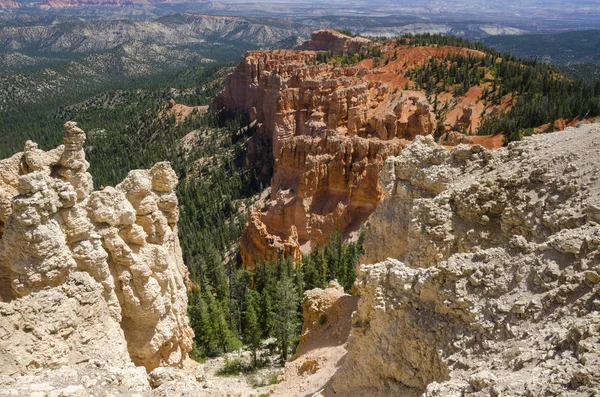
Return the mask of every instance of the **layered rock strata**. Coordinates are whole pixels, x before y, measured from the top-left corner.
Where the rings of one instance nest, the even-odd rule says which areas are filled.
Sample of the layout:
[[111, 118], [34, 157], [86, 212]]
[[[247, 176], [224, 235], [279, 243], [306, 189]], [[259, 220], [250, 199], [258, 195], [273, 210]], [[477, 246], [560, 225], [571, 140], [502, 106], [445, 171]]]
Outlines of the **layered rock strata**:
[[117, 186], [94, 191], [83, 149], [86, 134], [72, 122], [65, 124], [64, 145], [45, 153], [28, 141], [23, 152], [0, 162], [0, 276], [0, 345], [2, 350], [0, 372], [5, 375], [25, 374], [37, 368], [52, 368], [94, 359], [105, 359], [120, 368], [133, 363], [149, 371], [159, 366], [181, 365], [191, 348], [193, 334], [188, 324], [186, 287], [187, 271], [182, 259], [177, 233], [178, 203], [174, 190], [178, 179], [168, 163], [158, 163], [150, 170], [134, 170]]
[[275, 166], [275, 173], [272, 179], [270, 200], [264, 208], [255, 210], [243, 233], [241, 240], [241, 253], [244, 266], [251, 268], [259, 261], [273, 259], [280, 251], [295, 260], [300, 258], [300, 247], [309, 250], [311, 242], [326, 243], [333, 232], [340, 231], [346, 236], [351, 232], [358, 232], [361, 225], [374, 210], [383, 194], [377, 182], [377, 176], [387, 156], [398, 154], [406, 143], [398, 140], [386, 142], [356, 137], [343, 136], [333, 133], [329, 133], [322, 137], [299, 136], [287, 141]]
[[431, 137], [419, 137], [398, 156], [387, 160], [380, 180], [388, 195], [373, 215], [365, 244], [366, 254], [354, 288], [361, 297], [355, 316], [346, 359], [323, 395], [339, 395], [508, 396], [554, 395], [588, 396], [600, 389], [600, 296], [600, 183], [598, 179], [600, 130], [597, 124], [557, 133], [531, 137], [494, 152], [475, 146], [460, 145], [451, 152], [437, 145]]
[[315, 51], [274, 50], [270, 51], [249, 51], [233, 73], [227, 76], [224, 89], [217, 96], [211, 105], [212, 109], [248, 114], [252, 120], [258, 122], [258, 135], [271, 145], [272, 154], [276, 160], [288, 138], [304, 135], [313, 137], [321, 136], [331, 129], [340, 135], [390, 140], [396, 138], [412, 138], [416, 135], [430, 134], [436, 131], [436, 119], [431, 105], [424, 96], [412, 91], [405, 92], [384, 82], [371, 81], [369, 74], [378, 75], [377, 71], [360, 64], [341, 66], [318, 62]]

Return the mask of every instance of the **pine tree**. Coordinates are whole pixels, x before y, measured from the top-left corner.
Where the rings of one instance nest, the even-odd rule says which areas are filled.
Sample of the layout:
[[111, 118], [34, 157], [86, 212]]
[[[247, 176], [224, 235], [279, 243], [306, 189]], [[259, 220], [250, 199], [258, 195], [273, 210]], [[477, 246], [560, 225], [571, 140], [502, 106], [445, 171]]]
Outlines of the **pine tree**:
[[350, 291], [354, 282], [356, 278], [356, 271], [355, 267], [359, 257], [357, 244], [351, 243], [347, 246], [344, 258], [344, 266], [346, 269], [345, 274], [345, 278], [339, 282], [344, 287], [345, 291]]
[[224, 311], [220, 302], [212, 298], [209, 309], [210, 313], [210, 318], [216, 335], [216, 339], [224, 354], [227, 352], [227, 348], [233, 337], [232, 333], [228, 326]]
[[281, 353], [281, 358], [284, 362], [287, 361], [290, 348], [294, 342], [294, 338], [299, 327], [298, 314], [298, 306], [299, 302], [298, 293], [292, 280], [289, 276], [284, 275], [277, 285], [275, 301], [275, 325], [274, 323], [275, 334]]
[[307, 290], [312, 289], [316, 287], [317, 272], [315, 266], [312, 253], [308, 255], [303, 256], [301, 262], [302, 271], [304, 275], [304, 285]]
[[302, 262], [301, 262], [299, 263], [298, 263], [294, 271], [295, 282], [296, 286], [296, 290], [298, 291], [300, 300], [302, 297], [302, 295], [305, 290], [304, 275]]
[[217, 336], [214, 328], [209, 310], [209, 305], [207, 302], [207, 297], [200, 294], [199, 288], [194, 288], [190, 293], [190, 299], [189, 312], [191, 325], [196, 337], [196, 341], [202, 350], [203, 356], [207, 356], [212, 353], [217, 342]]
[[[247, 297], [250, 292], [250, 286], [252, 278], [252, 274], [248, 271], [244, 269], [241, 269], [236, 271], [233, 277], [234, 281], [231, 290], [231, 302], [230, 304], [231, 316], [235, 321], [237, 326], [238, 334], [242, 335], [242, 329], [243, 325], [242, 318], [242, 314], [246, 309], [248, 303], [247, 301]], [[229, 328], [236, 329], [231, 327]]]
[[[189, 302], [188, 311], [190, 319], [190, 324], [196, 336], [196, 341], [204, 351], [203, 350], [204, 356], [208, 355], [210, 351], [210, 343], [209, 338], [212, 330], [206, 326], [211, 324], [206, 322], [208, 315], [204, 302], [201, 297], [195, 297], [190, 295], [188, 302]], [[208, 339], [202, 339], [201, 336], [206, 336]]]
[[317, 276], [316, 283], [315, 287], [324, 288], [326, 287], [327, 283], [331, 278], [329, 273], [329, 266], [327, 258], [325, 254], [325, 250], [321, 249], [318, 249], [316, 255], [315, 263], [317, 272]]
[[260, 317], [259, 322], [263, 337], [266, 338], [271, 337], [274, 327], [275, 320], [272, 305], [272, 301], [267, 289], [264, 289], [261, 294], [260, 299]]

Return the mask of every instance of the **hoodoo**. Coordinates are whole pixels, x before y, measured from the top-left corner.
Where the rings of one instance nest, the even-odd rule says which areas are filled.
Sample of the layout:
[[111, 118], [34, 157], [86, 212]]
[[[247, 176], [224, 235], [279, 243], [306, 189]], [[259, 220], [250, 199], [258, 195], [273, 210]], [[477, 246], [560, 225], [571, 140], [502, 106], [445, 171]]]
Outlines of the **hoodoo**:
[[[476, 85], [462, 93], [449, 88], [434, 96], [414, 82], [412, 74], [433, 60], [460, 58], [478, 59], [485, 57], [485, 53], [471, 49], [448, 46], [419, 46], [412, 48], [395, 41], [380, 43], [361, 38], [353, 38], [331, 30], [314, 32], [311, 39], [295, 50], [249, 51], [234, 72], [226, 78], [224, 89], [212, 103], [212, 109], [232, 113], [245, 113], [256, 128], [248, 149], [248, 161], [253, 162], [259, 157], [274, 165], [269, 199], [263, 206], [254, 210], [243, 232], [240, 248], [243, 265], [251, 270], [261, 261], [274, 259], [281, 253], [296, 261], [301, 252], [308, 253], [314, 246], [326, 244], [334, 232], [340, 232], [345, 239], [354, 237], [384, 196], [376, 177], [388, 156], [398, 155], [405, 145], [419, 135], [443, 135], [444, 142], [451, 144], [481, 141], [464, 136], [477, 131], [485, 114], [506, 112], [508, 99], [496, 103], [478, 100], [490, 88]], [[264, 176], [268, 175], [268, 169], [256, 170]]]
[[[0, 162], [0, 179], [4, 193], [0, 199], [0, 341], [0, 376], [16, 377], [38, 372], [42, 369], [73, 368], [92, 362], [118, 372], [129, 371], [120, 382], [135, 389], [147, 387], [146, 373], [160, 366], [182, 366], [192, 345], [193, 332], [188, 324], [186, 288], [188, 273], [182, 259], [177, 233], [178, 203], [174, 190], [178, 179], [168, 163], [158, 163], [151, 170], [132, 170], [121, 184], [95, 191], [83, 148], [85, 133], [70, 121], [65, 127], [64, 145], [48, 152], [38, 149], [35, 143], [28, 141], [23, 152]], [[140, 375], [134, 364], [145, 369]]]
[[310, 251], [311, 244], [327, 242], [332, 232], [338, 231], [347, 236], [357, 231], [379, 202], [383, 193], [377, 184], [377, 175], [386, 157], [397, 154], [414, 135], [434, 133], [436, 126], [436, 117], [425, 97], [417, 93], [402, 93], [384, 83], [368, 77], [377, 73], [360, 64], [339, 67], [318, 61], [318, 51], [365, 53], [379, 45], [365, 39], [351, 38], [336, 32], [320, 31], [296, 51], [250, 51], [232, 74], [226, 78], [225, 87], [212, 104], [212, 109], [247, 113], [257, 124], [258, 131], [251, 144], [251, 155], [273, 158], [274, 168], [269, 201], [265, 207], [254, 212], [244, 231], [241, 241], [241, 253], [244, 266], [251, 269], [260, 261], [275, 258], [280, 252], [297, 259], [301, 251]]
[[[65, 123], [64, 144], [47, 152], [28, 140], [22, 152], [0, 161], [0, 397], [235, 396], [329, 397], [592, 396], [600, 390], [600, 153], [600, 85], [572, 81], [547, 64], [525, 60], [449, 36], [421, 35], [371, 40], [322, 29], [295, 50], [248, 51], [238, 66], [223, 80], [228, 68], [200, 68], [176, 74], [169, 90], [162, 79], [143, 89], [108, 91], [74, 104], [85, 92], [59, 94], [51, 118], [38, 114], [22, 119], [18, 104], [4, 100], [2, 155], [21, 149], [24, 130], [41, 143], [55, 142], [54, 124], [63, 117], [80, 119], [90, 130], [90, 143], [75, 122]], [[11, 95], [18, 98], [32, 80], [17, 74]], [[164, 24], [198, 20], [190, 14], [159, 18]], [[141, 71], [144, 66], [120, 56], [120, 62]], [[86, 154], [96, 169], [96, 192]], [[289, 47], [300, 42], [297, 36], [284, 42]], [[213, 91], [223, 88], [209, 106]], [[540, 134], [573, 125], [554, 134]], [[77, 70], [75, 59], [66, 70]], [[236, 29], [227, 35], [246, 35]]]

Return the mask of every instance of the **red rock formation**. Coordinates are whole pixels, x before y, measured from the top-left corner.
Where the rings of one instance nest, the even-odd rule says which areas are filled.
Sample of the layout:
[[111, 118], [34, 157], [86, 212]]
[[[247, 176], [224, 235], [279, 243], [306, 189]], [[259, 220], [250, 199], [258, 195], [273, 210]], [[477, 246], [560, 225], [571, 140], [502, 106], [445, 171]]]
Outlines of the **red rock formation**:
[[175, 117], [176, 125], [184, 122], [188, 117], [194, 113], [201, 115], [208, 111], [208, 106], [189, 106], [181, 104], [177, 104], [174, 99], [171, 98], [167, 103], [167, 105], [159, 112], [158, 117], [163, 118]]
[[319, 51], [329, 51], [335, 54], [341, 54], [349, 52], [358, 53], [365, 52], [374, 45], [372, 41], [361, 37], [350, 37], [335, 30], [325, 29], [313, 33], [310, 40], [305, 42], [297, 48], [298, 50]]
[[386, 140], [401, 137], [411, 138], [418, 133], [432, 133], [435, 129], [435, 116], [431, 111], [431, 106], [422, 95], [413, 91], [406, 93], [383, 82], [367, 81], [366, 76], [372, 72], [369, 68], [356, 65], [338, 67], [316, 61], [316, 53], [311, 51], [278, 50], [269, 52], [263, 51], [249, 51], [235, 71], [226, 78], [225, 87], [212, 104], [212, 109], [226, 109], [232, 112], [243, 112], [259, 122], [259, 131], [272, 145], [272, 154], [276, 159], [285, 140], [298, 135], [321, 136], [328, 130], [335, 130], [341, 134], [375, 137]]
[[472, 127], [472, 122], [471, 118], [473, 113], [473, 108], [469, 106], [464, 106], [462, 110], [462, 114], [460, 118], [456, 120], [454, 127], [455, 130], [463, 134], [467, 134]]
[[272, 180], [270, 200], [262, 211], [253, 212], [241, 239], [241, 253], [244, 266], [251, 268], [258, 262], [276, 258], [279, 249], [296, 261], [300, 256], [300, 250], [309, 250], [312, 242], [326, 243], [332, 232], [339, 231], [346, 236], [358, 230], [382, 198], [382, 192], [378, 183], [378, 175], [386, 157], [399, 153], [407, 141], [399, 140], [386, 141], [341, 135], [331, 131], [323, 137], [299, 136], [285, 140], [275, 167], [275, 172]]
[[288, 233], [285, 233], [283, 239], [281, 236], [271, 234], [262, 220], [262, 214], [260, 210], [256, 209], [251, 212], [249, 221], [246, 225], [241, 239], [244, 243], [244, 249], [241, 251], [242, 261], [248, 267], [252, 268], [262, 260], [276, 261], [280, 253], [296, 262], [300, 259], [300, 247], [298, 241], [297, 231], [294, 225], [290, 227]]
[[[409, 140], [418, 135], [427, 135], [436, 132], [438, 121], [424, 92], [407, 89], [407, 80], [399, 66], [403, 63], [413, 66], [434, 56], [471, 51], [453, 47], [392, 49], [397, 58], [388, 64], [375, 68], [370, 58], [355, 65], [336, 66], [334, 62], [322, 63], [317, 60], [317, 51], [326, 50], [336, 53], [355, 51], [374, 45], [369, 40], [351, 38], [332, 31], [321, 31], [313, 34], [313, 40], [303, 44], [299, 50], [249, 51], [235, 71], [226, 78], [225, 88], [211, 105], [213, 109], [248, 114], [258, 128], [249, 149], [250, 161], [272, 155], [274, 164], [270, 199], [262, 209], [253, 212], [241, 239], [241, 256], [245, 267], [252, 268], [261, 260], [275, 258], [279, 250], [296, 259], [316, 242], [326, 243], [331, 233], [338, 230], [346, 237], [355, 232], [374, 210], [382, 196], [377, 176], [387, 156], [398, 154]], [[384, 45], [384, 57], [392, 58]]]

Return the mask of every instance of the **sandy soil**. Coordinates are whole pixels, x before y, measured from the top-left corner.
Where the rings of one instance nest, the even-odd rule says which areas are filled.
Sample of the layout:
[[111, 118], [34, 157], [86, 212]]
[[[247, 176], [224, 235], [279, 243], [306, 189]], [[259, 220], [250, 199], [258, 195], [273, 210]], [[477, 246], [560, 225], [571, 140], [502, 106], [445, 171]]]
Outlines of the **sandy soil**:
[[[445, 55], [484, 56], [482, 52], [468, 49], [448, 46], [430, 47], [409, 47], [405, 45], [395, 46], [392, 41], [384, 46], [379, 67], [373, 69], [373, 59], [367, 59], [360, 62], [360, 66], [370, 69], [368, 73], [363, 77], [366, 81], [387, 83], [392, 89], [400, 89], [404, 95], [420, 98], [426, 98], [423, 91], [416, 90], [415, 84], [405, 76], [405, 71], [426, 63], [434, 56], [441, 60]], [[461, 116], [464, 107], [470, 107], [473, 111], [471, 118], [472, 125], [469, 129], [474, 136], [477, 132], [485, 115], [495, 111], [506, 113], [511, 109], [513, 98], [509, 95], [504, 96], [497, 105], [481, 100], [482, 93], [489, 82], [481, 85], [471, 87], [464, 96], [456, 97], [452, 92], [440, 93], [437, 98], [442, 107], [446, 102], [450, 105], [445, 115], [445, 126], [448, 131], [452, 130], [456, 122]], [[491, 148], [499, 147], [495, 139], [489, 140], [485, 139], [483, 146]], [[404, 90], [408, 86], [409, 90]]]
[[[591, 119], [582, 120], [579, 116], [578, 118], [559, 119], [554, 122], [555, 131], [561, 131], [569, 127], [575, 127], [578, 123], [583, 122], [581, 123], [587, 124], [595, 121]], [[552, 123], [548, 123], [538, 127], [533, 130], [539, 133], [550, 132], [551, 127]]]

